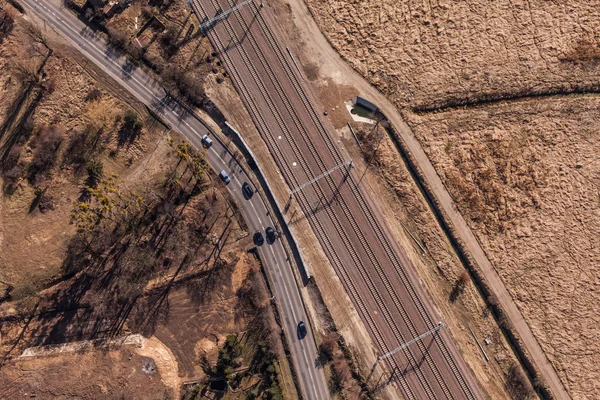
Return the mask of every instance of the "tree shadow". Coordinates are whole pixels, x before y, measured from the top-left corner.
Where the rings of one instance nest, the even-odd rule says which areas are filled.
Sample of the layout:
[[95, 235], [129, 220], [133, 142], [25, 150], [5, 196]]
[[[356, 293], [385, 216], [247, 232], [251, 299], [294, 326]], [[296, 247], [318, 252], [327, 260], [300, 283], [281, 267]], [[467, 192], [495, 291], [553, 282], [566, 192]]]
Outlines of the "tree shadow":
[[18, 94], [9, 107], [4, 121], [0, 127], [0, 140], [13, 124], [17, 118], [23, 106], [26, 102], [26, 100], [33, 89], [34, 85], [30, 83], [22, 92]]
[[[93, 339], [110, 339], [123, 334], [126, 326], [147, 335], [154, 333], [159, 324], [168, 320], [170, 309], [169, 296], [176, 285], [181, 285], [194, 294], [195, 303], [208, 299], [208, 293], [218, 291], [224, 282], [229, 282], [237, 259], [227, 263], [221, 255], [229, 237], [231, 220], [223, 221], [223, 212], [213, 206], [210, 195], [189, 204], [199, 207], [183, 215], [183, 211], [197, 188], [189, 164], [183, 172], [175, 170], [177, 184], [167, 183], [144, 192], [144, 206], [123, 214], [117, 213], [83, 228], [68, 241], [62, 265], [62, 275], [43, 289], [39, 305], [32, 313], [24, 315], [19, 323], [27, 326], [20, 335], [14, 330], [16, 343], [11, 354], [24, 346], [54, 344]], [[186, 271], [192, 260], [199, 261], [203, 268], [194, 273]], [[218, 236], [213, 244], [207, 246], [209, 235], [216, 227]], [[106, 192], [116, 199], [128, 198], [124, 192]], [[166, 283], [161, 278], [162, 273], [174, 273]], [[123, 200], [119, 207], [131, 205]], [[200, 261], [199, 253], [206, 258]], [[131, 198], [136, 199], [138, 194], [133, 194]], [[186, 243], [179, 247], [181, 240]], [[100, 201], [95, 196], [93, 202]], [[154, 289], [146, 289], [151, 285]]]
[[124, 122], [118, 132], [118, 147], [129, 146], [134, 143], [137, 138], [141, 135], [142, 126], [143, 126], [141, 122], [135, 113], [131, 112], [132, 113], [127, 112], [124, 118]]
[[451, 303], [455, 303], [466, 288], [466, 286], [468, 282], [468, 275], [465, 271], [455, 282], [453, 286], [452, 290], [449, 296], [449, 300]]
[[[22, 143], [31, 135], [33, 127], [31, 123], [31, 119], [36, 108], [43, 97], [44, 91], [40, 89], [19, 118], [10, 131], [9, 135], [5, 139], [0, 148], [0, 164], [5, 165], [14, 146], [19, 143]], [[0, 131], [0, 137], [4, 135], [5, 132]], [[18, 107], [20, 111], [23, 104], [22, 102]]]

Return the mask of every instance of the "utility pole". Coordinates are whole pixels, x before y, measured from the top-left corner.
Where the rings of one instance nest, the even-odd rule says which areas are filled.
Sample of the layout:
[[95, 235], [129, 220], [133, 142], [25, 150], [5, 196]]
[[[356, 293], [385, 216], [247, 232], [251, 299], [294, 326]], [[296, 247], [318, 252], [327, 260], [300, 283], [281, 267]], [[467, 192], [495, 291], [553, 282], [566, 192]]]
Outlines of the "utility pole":
[[386, 359], [392, 356], [398, 352], [403, 350], [415, 343], [425, 338], [426, 337], [435, 333], [446, 325], [440, 321], [435, 327], [413, 339], [386, 353], [382, 355], [378, 356], [367, 378], [367, 383], [374, 371], [379, 361]]
[[349, 160], [342, 163], [321, 174], [307, 182], [306, 182], [293, 190], [292, 191], [290, 195], [290, 197], [297, 192], [303, 189], [303, 188], [316, 182], [320, 179], [329, 175], [338, 169], [339, 169], [347, 165], [348, 165], [351, 169], [353, 165], [353, 160]]
[[[206, 21], [201, 24], [201, 30], [204, 31], [213, 26], [214, 23], [224, 19], [228, 17], [232, 13], [242, 8], [255, 0], [246, 0], [241, 3], [224, 12], [222, 10], [218, 10], [217, 15], [214, 17]], [[261, 8], [262, 6], [262, 0], [261, 1]]]
[[421, 340], [430, 335], [435, 333], [445, 326], [444, 322], [439, 322], [438, 325], [430, 330], [409, 341], [394, 349], [385, 354], [378, 357], [377, 360], [378, 361], [388, 358], [400, 351], [401, 351], [408, 347], [412, 344]]

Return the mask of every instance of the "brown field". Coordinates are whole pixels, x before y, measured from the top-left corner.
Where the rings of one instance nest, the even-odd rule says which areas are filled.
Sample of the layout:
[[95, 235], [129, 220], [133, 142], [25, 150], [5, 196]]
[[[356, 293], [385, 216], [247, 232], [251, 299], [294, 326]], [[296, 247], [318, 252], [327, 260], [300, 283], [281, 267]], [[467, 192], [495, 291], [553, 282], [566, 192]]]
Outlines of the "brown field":
[[600, 24], [597, 2], [574, 1], [570, 2], [536, 0], [455, 2], [424, 3], [419, 1], [378, 0], [374, 1], [307, 0], [310, 9], [324, 33], [333, 45], [348, 62], [399, 106], [408, 108], [433, 107], [465, 101], [475, 101], [489, 97], [522, 93], [571, 90], [576, 87], [584, 89], [596, 86], [600, 72], [595, 67], [600, 59], [600, 42], [596, 32]]
[[600, 336], [600, 330], [596, 328], [600, 258], [600, 176], [598, 123], [600, 99], [591, 97], [566, 97], [521, 101], [465, 110], [456, 110], [411, 117], [410, 122], [437, 170], [507, 287], [566, 386], [574, 397], [584, 398], [586, 394], [598, 392], [600, 377], [595, 366], [600, 360], [591, 350]]
[[[155, 123], [147, 120], [137, 139], [130, 143], [120, 143], [119, 132], [122, 126], [123, 111], [130, 110], [144, 120], [149, 118], [142, 106], [134, 102], [135, 108], [127, 106], [127, 98], [121, 99], [107, 86], [96, 81], [78, 63], [67, 50], [51, 43], [54, 53], [48, 59], [43, 70], [47, 75], [44, 83], [53, 89], [46, 90], [38, 103], [34, 104], [34, 93], [30, 92], [23, 102], [18, 99], [26, 90], [17, 72], [20, 67], [36, 68], [40, 65], [46, 50], [35, 44], [26, 32], [26, 25], [17, 23], [14, 32], [0, 43], [0, 96], [0, 120], [5, 124], [10, 110], [20, 106], [17, 116], [0, 139], [4, 146], [11, 137], [16, 137], [16, 145], [11, 148], [12, 154], [19, 155], [17, 162], [3, 161], [3, 176], [2, 183], [4, 195], [0, 196], [0, 280], [13, 286], [18, 290], [26, 283], [36, 286], [59, 276], [65, 242], [76, 228], [68, 223], [73, 200], [77, 199], [87, 177], [84, 164], [89, 159], [101, 159], [105, 175], [116, 174], [125, 180], [135, 168], [128, 170], [128, 166], [140, 167], [142, 155], [153, 149], [159, 135], [149, 127]], [[43, 126], [55, 126], [60, 128], [60, 144], [57, 152], [65, 158], [33, 179], [28, 179], [27, 170], [34, 151], [32, 144]], [[88, 131], [100, 132], [97, 148], [98, 153], [76, 162], [67, 161], [70, 145], [75, 136]], [[53, 209], [42, 213], [34, 204], [36, 187], [46, 189], [46, 194], [53, 198]], [[9, 189], [6, 173], [15, 167], [20, 172]], [[94, 90], [99, 90], [101, 97], [95, 101], [86, 101], [86, 96]], [[28, 118], [25, 113], [30, 110], [32, 115]], [[20, 129], [15, 128], [20, 124], [26, 125]]]
[[83, 353], [66, 353], [50, 356], [26, 358], [9, 361], [2, 369], [0, 376], [0, 385], [3, 389], [0, 398], [5, 399], [30, 398], [43, 399], [68, 398], [88, 399], [109, 398], [129, 399], [140, 398], [158, 400], [173, 398], [173, 390], [162, 383], [160, 369], [146, 373], [141, 367], [151, 359], [137, 354], [137, 349], [126, 347], [114, 350], [95, 350]]

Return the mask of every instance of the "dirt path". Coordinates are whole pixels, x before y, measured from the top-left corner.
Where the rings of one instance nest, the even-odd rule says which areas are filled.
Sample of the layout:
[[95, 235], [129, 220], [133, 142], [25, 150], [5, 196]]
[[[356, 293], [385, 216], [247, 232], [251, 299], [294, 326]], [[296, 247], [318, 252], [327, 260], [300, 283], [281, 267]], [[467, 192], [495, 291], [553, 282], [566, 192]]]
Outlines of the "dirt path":
[[556, 372], [546, 356], [491, 263], [471, 230], [457, 208], [420, 144], [393, 104], [348, 65], [330, 45], [313, 19], [303, 0], [289, 0], [290, 9], [296, 24], [302, 32], [302, 39], [306, 51], [311, 53], [311, 58], [317, 58], [323, 62], [318, 65], [321, 74], [329, 77], [338, 83], [355, 86], [363, 96], [376, 104], [386, 116], [399, 133], [412, 154], [448, 219], [452, 224], [456, 233], [463, 242], [484, 275], [506, 315], [514, 326], [537, 368], [543, 375], [552, 393], [559, 399], [565, 399], [569, 397]]

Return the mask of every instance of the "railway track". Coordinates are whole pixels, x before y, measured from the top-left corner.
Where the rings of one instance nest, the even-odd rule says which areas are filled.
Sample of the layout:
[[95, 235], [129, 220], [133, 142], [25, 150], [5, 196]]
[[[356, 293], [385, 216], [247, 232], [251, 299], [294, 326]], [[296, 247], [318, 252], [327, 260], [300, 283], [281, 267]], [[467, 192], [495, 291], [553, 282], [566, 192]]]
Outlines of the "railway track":
[[[275, 39], [271, 30], [265, 22], [256, 5], [251, 3], [259, 23], [272, 48], [277, 55], [289, 78], [294, 85], [296, 92], [303, 101], [315, 125], [318, 127], [320, 135], [328, 145], [328, 148], [336, 163], [343, 162], [343, 157], [333, 143], [321, 121], [318, 117], [299, 81], [298, 77], [291, 66], [286, 60], [285, 55]], [[432, 320], [431, 316], [427, 311], [423, 303], [416, 293], [414, 287], [408, 278], [389, 242], [380, 225], [376, 220], [372, 212], [372, 208], [368, 206], [364, 197], [352, 175], [349, 184], [357, 199], [362, 209], [369, 221], [373, 230], [377, 232], [377, 236], [381, 241], [390, 260], [393, 260], [393, 265], [396, 271], [401, 278], [406, 288], [414, 302], [418, 307], [419, 312], [430, 329], [438, 322]], [[470, 398], [474, 398], [473, 394], [449, 352], [445, 343], [440, 337], [436, 336], [437, 340], [445, 359], [462, 388], [464, 393]], [[424, 343], [419, 343], [422, 349]]]
[[[399, 343], [409, 340], [403, 336], [396, 322], [392, 317], [388, 307], [379, 294], [375, 284], [370, 278], [366, 267], [358, 257], [353, 247], [335, 214], [332, 215], [337, 232], [343, 239], [346, 247], [352, 255], [353, 260], [358, 267], [368, 286], [370, 291], [374, 296], [380, 309], [383, 310], [386, 321], [393, 331], [395, 336]], [[379, 276], [383, 278], [388, 293], [394, 293], [393, 300], [396, 307], [400, 312], [404, 322], [412, 324], [393, 287], [387, 279], [372, 249], [349, 208], [342, 199], [340, 203], [346, 218], [351, 224], [354, 231], [358, 236], [364, 250], [368, 255], [372, 264], [376, 266]], [[269, 76], [283, 100], [289, 114], [293, 116], [295, 125], [301, 132], [300, 138], [307, 138], [308, 134], [287, 98], [275, 75], [264, 56], [260, 47], [254, 39], [252, 33], [248, 33], [247, 37], [260, 57], [263, 67], [270, 72]], [[431, 387], [418, 366], [418, 361], [411, 351], [407, 349], [405, 354], [415, 372], [419, 377], [424, 390], [431, 399], [436, 397]], [[321, 171], [325, 169], [326, 165], [310, 140], [305, 140], [305, 144], [312, 149], [311, 153], [317, 155], [317, 160], [320, 164]], [[296, 156], [303, 160], [303, 166], [308, 164], [294, 138], [291, 138]], [[336, 184], [332, 177], [327, 177], [326, 181], [329, 185], [330, 190], [335, 193], [337, 189]], [[238, 14], [236, 17], [245, 31], [249, 28]], [[232, 28], [228, 30], [230, 35], [236, 35]], [[319, 187], [321, 198], [326, 195]], [[445, 384], [439, 375], [440, 385]], [[331, 209], [326, 210], [331, 214]], [[450, 395], [449, 390], [445, 394]]]
[[[354, 282], [350, 277], [339, 256], [332, 245], [319, 220], [311, 217], [310, 221], [313, 228], [324, 244], [325, 249], [328, 256], [338, 268], [338, 272], [342, 274], [342, 279], [345, 283], [346, 288], [358, 304], [358, 311], [366, 322], [375, 338], [379, 348], [388, 349], [379, 330], [373, 320], [359, 294]], [[268, 145], [274, 154], [280, 154], [281, 151], [269, 128], [264, 126], [265, 132], [268, 133]], [[287, 163], [283, 162], [283, 173], [289, 178], [292, 184], [299, 184], [294, 175], [291, 171]], [[302, 192], [299, 197], [299, 202], [304, 210], [310, 209], [310, 203]], [[414, 394], [409, 386], [404, 381], [403, 388], [406, 398], [417, 398]], [[221, 51], [227, 49], [215, 34], [213, 39]], [[247, 105], [252, 112], [257, 111], [251, 97], [247, 99]], [[302, 154], [295, 150], [295, 154], [302, 160], [303, 167], [307, 165], [306, 161]], [[247, 93], [243, 80], [239, 80], [241, 93], [243, 94]], [[237, 70], [232, 66], [230, 73], [234, 76], [239, 76]], [[339, 231], [343, 232], [339, 223], [334, 222]], [[354, 255], [354, 262], [360, 262], [358, 256]], [[351, 246], [350, 241], [346, 238], [346, 246]], [[257, 114], [257, 120], [261, 119], [259, 114]], [[264, 125], [259, 121], [259, 126]], [[285, 131], [285, 126], [280, 122]], [[265, 91], [262, 96], [266, 96]], [[394, 366], [398, 367], [394, 361]], [[335, 218], [335, 214], [331, 217]], [[224, 56], [227, 57], [224, 51]]]
[[[241, 45], [241, 40], [249, 40], [262, 65], [269, 73], [270, 85], [279, 96], [295, 127], [302, 132], [301, 137], [321, 171], [326, 171], [326, 164], [311, 141], [297, 113], [270, 65], [268, 60], [245, 20], [237, 12], [234, 16], [245, 32], [243, 38], [239, 37], [229, 20], [223, 22], [230, 37], [237, 42], [238, 51], [266, 101], [273, 112], [279, 126], [288, 139], [291, 148], [307, 178], [314, 176], [306, 158], [271, 96], [271, 92], [259, 75], [250, 58]], [[310, 201], [304, 191], [296, 193], [299, 203], [333, 263], [345, 286], [376, 341], [377, 346], [384, 352], [390, 349], [378, 327], [374, 322], [349, 273], [333, 246], [320, 221], [314, 217]], [[336, 201], [353, 230], [391, 298], [394, 306], [413, 337], [420, 334], [383, 269], [373, 250], [372, 246], [343, 198], [336, 198], [339, 188], [331, 175], [323, 179], [334, 196], [331, 201]], [[426, 325], [431, 328], [436, 325], [417, 294], [362, 194], [349, 170], [344, 178], [348, 183], [360, 207], [394, 267], [406, 290]], [[317, 115], [293, 70], [255, 4], [251, 4], [261, 28], [279, 62], [284, 69], [297, 94], [302, 100], [306, 111], [317, 128], [332, 158], [339, 164], [344, 160]], [[406, 341], [377, 288], [343, 226], [331, 207], [325, 205], [324, 209], [352, 259], [360, 271], [365, 284], [383, 312], [385, 320], [399, 344]], [[233, 61], [225, 62], [243, 99], [260, 129], [264, 132], [270, 150], [275, 156], [288, 182], [293, 186], [298, 186], [299, 181], [283, 157], [283, 151], [261, 114], [250, 92], [245, 86], [243, 76], [235, 69]], [[436, 335], [435, 340], [445, 360], [467, 398], [474, 397], [441, 337]], [[454, 398], [437, 365], [432, 358], [424, 343], [419, 343], [418, 347], [427, 365], [446, 398]], [[410, 349], [405, 349], [404, 355], [415, 372], [424, 391], [429, 398], [438, 398], [420, 368], [416, 358]], [[224, 46], [217, 34], [211, 31], [210, 36], [224, 60], [229, 58], [230, 45]], [[318, 199], [318, 204], [327, 198], [327, 192], [318, 181], [313, 186]], [[415, 394], [401, 374], [399, 382], [407, 398], [414, 398]], [[388, 360], [392, 369], [399, 369], [397, 361], [392, 358]], [[208, 17], [198, 0], [194, 0], [197, 10], [201, 10]], [[210, 0], [215, 10], [221, 9], [219, 3], [215, 0]]]
[[[370, 328], [380, 348], [386, 348], [382, 335], [368, 312], [366, 307], [359, 294], [353, 281], [350, 277], [334, 247], [325, 232], [319, 220], [311, 217], [311, 225], [323, 242], [327, 255], [339, 269], [346, 287], [352, 297], [356, 299], [359, 312]], [[267, 143], [271, 151], [277, 154], [281, 155], [281, 150], [270, 130], [262, 121], [251, 96], [246, 97], [244, 101], [258, 121], [258, 125], [263, 128], [268, 135]], [[283, 173], [295, 186], [299, 183], [286, 162], [281, 162]], [[218, 46], [218, 51], [226, 58], [225, 46], [215, 34], [213, 40]], [[298, 201], [304, 209], [310, 208], [310, 204], [304, 193], [300, 193]], [[409, 386], [405, 385], [403, 388], [407, 398], [414, 399], [418, 398], [414, 394]], [[238, 79], [239, 85], [237, 85], [242, 94], [248, 94], [242, 79]], [[230, 73], [234, 76], [240, 77], [236, 69], [230, 63]]]

